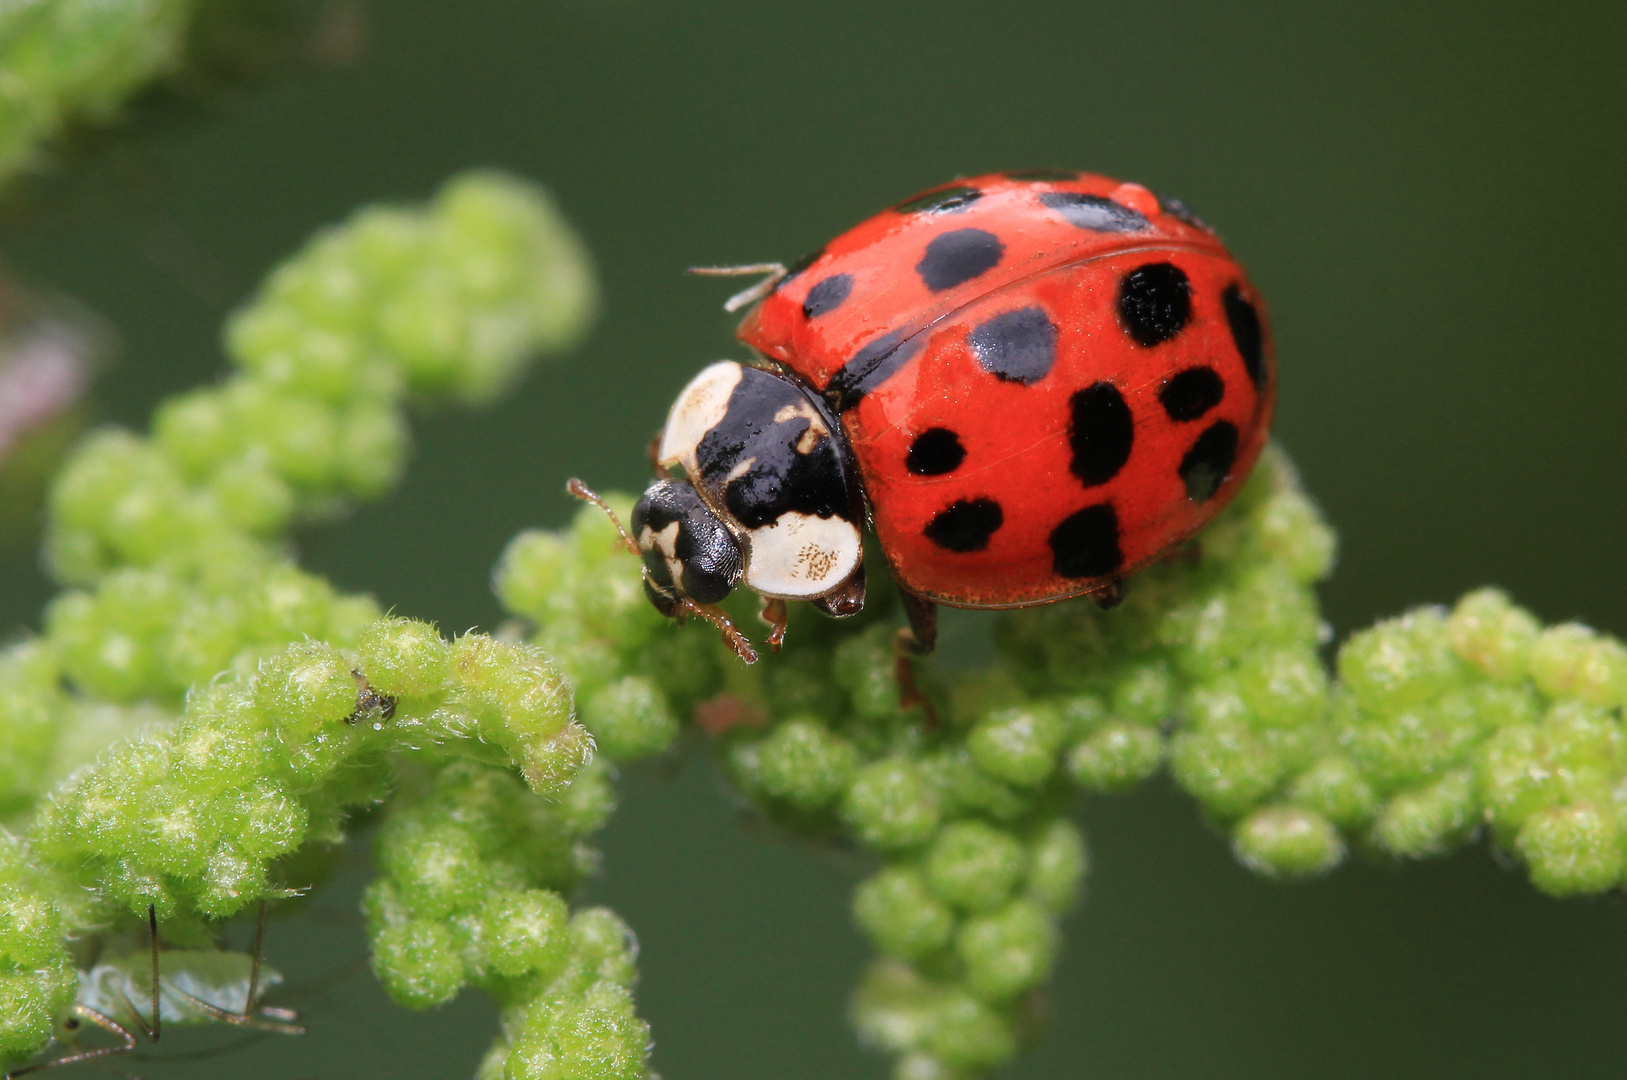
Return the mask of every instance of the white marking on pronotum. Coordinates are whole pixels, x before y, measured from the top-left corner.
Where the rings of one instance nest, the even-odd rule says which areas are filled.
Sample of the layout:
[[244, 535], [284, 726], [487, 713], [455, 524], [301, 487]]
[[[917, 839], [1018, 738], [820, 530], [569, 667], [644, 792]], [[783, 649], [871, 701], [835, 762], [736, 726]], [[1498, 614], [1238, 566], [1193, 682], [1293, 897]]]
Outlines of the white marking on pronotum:
[[813, 405], [804, 399], [781, 407], [772, 418], [776, 424], [782, 424], [797, 418], [807, 419], [809, 425], [799, 438], [794, 447], [797, 452], [805, 456], [811, 453], [817, 446], [820, 440], [829, 436], [830, 432], [823, 419]]
[[750, 588], [766, 596], [790, 599], [810, 599], [825, 595], [840, 585], [857, 567], [861, 558], [861, 533], [855, 525], [838, 517], [825, 518], [787, 511], [774, 522], [748, 532], [749, 549], [743, 582]]
[[719, 361], [703, 369], [679, 394], [670, 412], [657, 449], [657, 462], [663, 466], [682, 465], [692, 480], [698, 476], [696, 454], [699, 444], [708, 432], [719, 424], [726, 414], [731, 395], [743, 376], [743, 366], [731, 361]]

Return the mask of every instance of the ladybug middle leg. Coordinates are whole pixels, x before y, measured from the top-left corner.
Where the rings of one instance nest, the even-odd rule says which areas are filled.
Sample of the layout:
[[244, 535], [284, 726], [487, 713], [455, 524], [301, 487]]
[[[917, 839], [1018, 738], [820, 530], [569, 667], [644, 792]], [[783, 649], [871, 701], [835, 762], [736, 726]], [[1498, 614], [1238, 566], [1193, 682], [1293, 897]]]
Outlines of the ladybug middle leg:
[[924, 709], [929, 728], [936, 728], [938, 720], [933, 706], [921, 691], [915, 677], [913, 661], [917, 658], [929, 655], [935, 650], [937, 638], [937, 604], [913, 593], [900, 586], [899, 591], [910, 626], [897, 630], [894, 640], [895, 676], [900, 692], [900, 708], [907, 709], [919, 705]]

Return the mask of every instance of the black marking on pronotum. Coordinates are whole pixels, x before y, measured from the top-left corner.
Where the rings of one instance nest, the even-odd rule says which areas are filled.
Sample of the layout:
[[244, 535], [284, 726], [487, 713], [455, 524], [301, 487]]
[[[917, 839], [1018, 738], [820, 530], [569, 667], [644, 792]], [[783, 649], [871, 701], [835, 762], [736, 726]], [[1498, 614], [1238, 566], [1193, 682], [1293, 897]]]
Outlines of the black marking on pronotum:
[[853, 276], [846, 273], [839, 273], [825, 278], [815, 284], [809, 291], [802, 305], [802, 310], [805, 318], [811, 319], [824, 314], [840, 306], [850, 295], [853, 284]]
[[1031, 306], [994, 316], [971, 331], [968, 340], [981, 368], [1000, 379], [1030, 385], [1040, 380], [1050, 371], [1055, 359], [1057, 329], [1041, 307]]
[[[787, 511], [825, 518], [836, 516], [857, 523], [856, 500], [857, 483], [835, 432], [835, 422], [812, 397], [790, 381], [760, 369], [743, 368], [721, 420], [704, 435], [696, 449], [698, 481], [710, 494], [722, 491], [723, 506], [748, 530], [769, 525]], [[814, 431], [810, 414], [817, 416], [824, 431]]]
[[1053, 570], [1057, 575], [1068, 578], [1091, 578], [1111, 575], [1122, 566], [1122, 556], [1119, 544], [1119, 530], [1116, 512], [1110, 503], [1101, 503], [1080, 510], [1065, 518], [1051, 533], [1049, 541], [1053, 554]]
[[[666, 611], [678, 593], [700, 603], [716, 603], [728, 595], [742, 572], [742, 556], [728, 528], [709, 510], [689, 481], [660, 480], [650, 486], [635, 506], [631, 518], [631, 529], [642, 547], [645, 528], [658, 535], [677, 521], [678, 531], [670, 552], [661, 550], [660, 542], [643, 553], [647, 592], [657, 608]], [[682, 567], [679, 580], [674, 582], [667, 556], [676, 559]]]
[[966, 185], [957, 185], [924, 193], [895, 205], [892, 209], [902, 214], [957, 211], [964, 209], [983, 196], [979, 189]]
[[1008, 171], [1002, 174], [1006, 178], [1019, 181], [1040, 182], [1064, 182], [1077, 180], [1081, 174], [1073, 170], [1040, 168], [1034, 169]]
[[941, 548], [958, 553], [969, 553], [985, 549], [991, 536], [1003, 523], [1003, 512], [998, 502], [985, 496], [979, 498], [957, 500], [933, 518], [923, 530], [925, 536]]
[[1141, 231], [1149, 228], [1150, 224], [1147, 218], [1137, 211], [1104, 196], [1066, 192], [1044, 192], [1039, 195], [1040, 203], [1057, 213], [1074, 226], [1092, 231], [1117, 233]]
[[1211, 367], [1199, 365], [1184, 370], [1169, 378], [1159, 392], [1159, 399], [1170, 419], [1177, 422], [1185, 422], [1198, 419], [1222, 401], [1225, 392], [1224, 381]]
[[916, 354], [925, 343], [919, 335], [905, 340], [902, 331], [894, 331], [874, 339], [859, 350], [831, 379], [824, 392], [825, 399], [836, 412], [842, 413], [857, 405], [859, 401], [893, 374]]
[[1131, 337], [1144, 347], [1151, 347], [1173, 338], [1187, 325], [1191, 315], [1191, 286], [1186, 274], [1171, 262], [1147, 263], [1125, 275], [1120, 284], [1118, 300], [1118, 312], [1122, 324]]
[[809, 268], [825, 254], [825, 248], [821, 247], [798, 259], [788, 267], [786, 273], [775, 286], [776, 292], [783, 288], [790, 281]]
[[1070, 470], [1086, 486], [1096, 486], [1110, 481], [1129, 459], [1134, 439], [1134, 421], [1128, 404], [1113, 383], [1102, 381], [1076, 392], [1070, 402], [1069, 440], [1072, 453]]
[[1183, 223], [1213, 235], [1213, 229], [1205, 222], [1190, 210], [1180, 199], [1155, 193], [1160, 209]]
[[1195, 502], [1203, 502], [1213, 496], [1229, 476], [1235, 460], [1239, 436], [1237, 428], [1227, 421], [1216, 421], [1202, 433], [1184, 456], [1178, 470], [1185, 485], [1188, 498]]
[[1228, 286], [1223, 294], [1223, 303], [1232, 337], [1251, 381], [1257, 386], [1261, 385], [1265, 375], [1263, 363], [1263, 333], [1257, 310], [1253, 304], [1243, 295], [1237, 283]]
[[965, 460], [966, 452], [955, 432], [945, 428], [929, 428], [914, 439], [906, 457], [906, 468], [912, 474], [926, 476], [944, 475], [953, 471]]
[[928, 289], [933, 292], [941, 292], [976, 278], [998, 264], [1004, 253], [1004, 244], [992, 233], [977, 228], [962, 228], [940, 234], [929, 243], [915, 269]]

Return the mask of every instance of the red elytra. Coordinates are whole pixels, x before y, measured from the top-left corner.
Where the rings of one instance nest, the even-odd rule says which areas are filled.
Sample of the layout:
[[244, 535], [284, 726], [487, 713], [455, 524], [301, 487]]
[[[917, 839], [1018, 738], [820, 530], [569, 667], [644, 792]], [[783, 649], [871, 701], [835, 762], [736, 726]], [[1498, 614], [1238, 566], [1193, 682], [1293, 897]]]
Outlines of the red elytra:
[[837, 413], [860, 470], [878, 539], [900, 585], [921, 597], [953, 606], [987, 608], [1027, 606], [1103, 590], [1159, 558], [1208, 522], [1243, 483], [1265, 442], [1274, 403], [1275, 363], [1264, 307], [1243, 271], [1211, 231], [1181, 205], [1138, 186], [1090, 174], [1045, 171], [986, 175], [942, 185], [863, 222], [799, 265], [742, 321], [737, 337], [819, 390]]

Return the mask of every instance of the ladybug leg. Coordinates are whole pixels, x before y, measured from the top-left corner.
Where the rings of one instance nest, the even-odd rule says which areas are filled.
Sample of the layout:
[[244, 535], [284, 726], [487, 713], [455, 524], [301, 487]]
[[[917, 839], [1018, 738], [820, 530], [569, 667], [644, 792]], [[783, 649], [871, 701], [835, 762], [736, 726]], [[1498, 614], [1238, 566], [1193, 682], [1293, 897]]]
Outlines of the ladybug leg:
[[1113, 580], [1087, 594], [1100, 610], [1109, 610], [1117, 606], [1122, 602], [1124, 595], [1124, 587], [1121, 581]]
[[758, 659], [758, 655], [749, 641], [734, 624], [727, 614], [713, 605], [702, 605], [680, 596], [675, 603], [674, 617], [694, 615], [704, 619], [718, 628], [726, 644], [747, 664], [754, 664]]
[[900, 708], [906, 710], [917, 705], [922, 707], [927, 719], [927, 727], [934, 729], [938, 726], [938, 719], [932, 704], [921, 691], [915, 677], [913, 661], [934, 651], [937, 638], [937, 605], [900, 587], [900, 593], [910, 625], [899, 629], [894, 640], [895, 676], [900, 692]]
[[689, 267], [687, 273], [700, 276], [746, 276], [758, 274], [767, 275], [763, 280], [731, 296], [724, 304], [724, 310], [731, 313], [768, 295], [788, 274], [787, 268], [779, 262], [770, 262], [730, 266], [713, 266]]
[[658, 457], [661, 436], [658, 434], [649, 441], [648, 453], [653, 474], [660, 479], [671, 479], [671, 472], [660, 461]]
[[788, 608], [785, 600], [781, 598], [767, 598], [759, 617], [772, 628], [767, 642], [774, 652], [780, 651], [784, 640], [787, 628]]
[[900, 593], [909, 623], [908, 630], [901, 630], [898, 639], [900, 644], [911, 656], [929, 656], [935, 649], [937, 638], [937, 604], [900, 587]]

